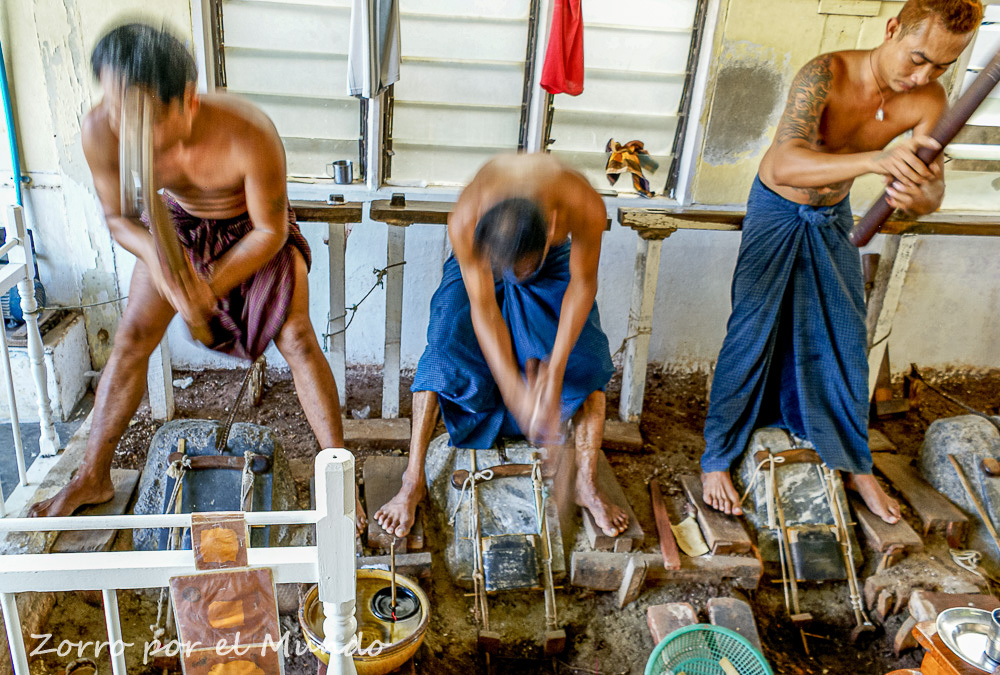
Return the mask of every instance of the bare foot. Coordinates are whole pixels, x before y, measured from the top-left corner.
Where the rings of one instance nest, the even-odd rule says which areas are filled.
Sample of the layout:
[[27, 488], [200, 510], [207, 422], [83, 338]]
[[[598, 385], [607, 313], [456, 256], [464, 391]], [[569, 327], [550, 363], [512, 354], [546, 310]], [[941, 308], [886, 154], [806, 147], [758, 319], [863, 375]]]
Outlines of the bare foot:
[[366, 515], [357, 493], [357, 488], [356, 490], [356, 535], [360, 537], [363, 533], [367, 525]]
[[615, 537], [621, 534], [628, 527], [629, 519], [627, 512], [609, 500], [603, 493], [599, 492], [594, 481], [583, 478], [581, 473], [576, 486], [576, 503], [589, 511], [598, 527], [603, 531], [606, 536]]
[[397, 537], [406, 537], [414, 524], [416, 507], [426, 494], [426, 488], [422, 480], [411, 482], [404, 479], [403, 485], [398, 493], [375, 513], [375, 519], [386, 532]]
[[743, 512], [740, 505], [740, 499], [728, 471], [715, 471], [713, 472], [703, 472], [701, 476], [703, 488], [703, 499], [706, 504], [719, 511], [728, 515], [741, 516]]
[[900, 520], [901, 514], [900, 507], [897, 501], [888, 496], [872, 474], [857, 475], [849, 474], [844, 487], [857, 492], [871, 511], [889, 524], [894, 524]]
[[111, 500], [114, 496], [114, 487], [109, 474], [98, 478], [94, 478], [78, 474], [70, 483], [54, 496], [44, 501], [34, 504], [28, 512], [28, 517], [54, 517], [71, 515], [79, 508], [86, 505], [103, 503]]

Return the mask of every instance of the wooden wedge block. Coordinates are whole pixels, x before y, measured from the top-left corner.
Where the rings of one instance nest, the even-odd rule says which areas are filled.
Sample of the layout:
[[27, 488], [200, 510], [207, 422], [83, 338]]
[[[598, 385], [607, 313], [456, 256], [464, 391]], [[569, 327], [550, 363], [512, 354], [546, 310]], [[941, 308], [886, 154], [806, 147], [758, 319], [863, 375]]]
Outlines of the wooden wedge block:
[[638, 423], [609, 419], [605, 421], [602, 448], [609, 451], [613, 451], [637, 453], [643, 450], [643, 442]]
[[627, 552], [640, 549], [644, 539], [644, 533], [603, 451], [597, 450], [597, 487], [612, 502], [627, 512], [629, 523], [625, 531], [616, 537], [609, 537], [599, 528], [588, 510], [583, 508], [583, 524], [590, 544], [595, 551], [606, 551]]
[[659, 541], [659, 545], [664, 561], [664, 568], [670, 570], [679, 570], [681, 566], [680, 555], [667, 511], [659, 482], [654, 478], [649, 485], [653, 512]]
[[[745, 589], [757, 589], [764, 569], [759, 558], [748, 556], [703, 556], [695, 558], [682, 556], [682, 568], [678, 570], [665, 570], [661, 553], [634, 553], [647, 564], [646, 583], [686, 582], [691, 583], [718, 583], [730, 580], [735, 586]], [[602, 591], [616, 591], [621, 587], [630, 555], [625, 553], [586, 551], [574, 551], [571, 558], [570, 583], [575, 586]]]
[[941, 532], [945, 534], [951, 547], [962, 548], [968, 528], [968, 519], [958, 508], [924, 479], [916, 468], [911, 465], [908, 458], [884, 453], [873, 454], [875, 466], [911, 506], [921, 520], [924, 536], [933, 532]]
[[736, 632], [745, 638], [760, 651], [762, 647], [752, 610], [749, 604], [736, 598], [726, 597], [724, 598], [710, 598], [707, 604], [707, 608], [710, 622], [714, 625], [725, 627]]
[[680, 475], [680, 482], [697, 514], [697, 519], [710, 549], [713, 555], [727, 555], [745, 553], [751, 551], [751, 541], [740, 519], [723, 514], [708, 506], [703, 500], [703, 492], [700, 478], [692, 474]]
[[647, 624], [650, 630], [654, 643], [658, 644], [668, 635], [681, 628], [698, 623], [697, 615], [691, 604], [684, 602], [677, 602], [649, 606], [647, 610]]
[[409, 446], [410, 436], [410, 422], [409, 418], [355, 420], [344, 418], [343, 425], [345, 448], [353, 450], [361, 448], [366, 449], [404, 449]]
[[[114, 498], [102, 504], [92, 505], [82, 508], [77, 514], [84, 516], [97, 516], [120, 515], [125, 514], [141, 473], [137, 470], [111, 469], [111, 477], [115, 490]], [[60, 533], [54, 541], [51, 552], [56, 553], [81, 552], [96, 552], [109, 551], [118, 530], [111, 530], [67, 530]]]
[[866, 505], [857, 496], [851, 495], [850, 499], [857, 521], [861, 528], [867, 542], [871, 548], [880, 553], [886, 552], [894, 546], [902, 547], [903, 551], [908, 553], [923, 550], [923, 542], [920, 536], [902, 519], [894, 524], [887, 523], [870, 511]]
[[[367, 534], [367, 545], [388, 551], [391, 544], [392, 536], [384, 531], [373, 516], [381, 507], [395, 496], [402, 484], [402, 477], [409, 459], [404, 456], [371, 456], [366, 459], [362, 469], [365, 497], [365, 507], [368, 521]], [[422, 507], [418, 505], [414, 524], [405, 540], [396, 540], [396, 554], [424, 548], [424, 531]]]
[[894, 453], [897, 449], [895, 445], [880, 431], [869, 427], [868, 434], [868, 442], [869, 448], [872, 453], [887, 452]]
[[624, 572], [622, 582], [619, 588], [617, 598], [619, 609], [623, 608], [638, 598], [641, 593], [643, 584], [647, 575], [648, 563], [637, 555], [633, 554], [629, 559]]

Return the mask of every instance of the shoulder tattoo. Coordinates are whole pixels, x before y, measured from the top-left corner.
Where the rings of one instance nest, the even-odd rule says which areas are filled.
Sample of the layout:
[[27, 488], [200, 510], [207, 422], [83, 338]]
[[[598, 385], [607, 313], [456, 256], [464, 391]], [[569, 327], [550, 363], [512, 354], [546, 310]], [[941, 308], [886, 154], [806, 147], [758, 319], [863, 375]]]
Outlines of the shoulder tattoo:
[[781, 144], [791, 140], [800, 139], [814, 146], [819, 140], [819, 125], [822, 111], [831, 87], [832, 75], [830, 64], [831, 56], [827, 54], [819, 56], [811, 61], [799, 71], [792, 84], [785, 109], [776, 136], [776, 143]]

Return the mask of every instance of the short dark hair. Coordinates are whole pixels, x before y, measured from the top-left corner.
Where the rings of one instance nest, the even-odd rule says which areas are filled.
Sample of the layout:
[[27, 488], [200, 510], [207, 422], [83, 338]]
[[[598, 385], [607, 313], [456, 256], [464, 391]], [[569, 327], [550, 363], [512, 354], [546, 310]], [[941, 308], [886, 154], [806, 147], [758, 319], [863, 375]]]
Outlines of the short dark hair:
[[476, 226], [474, 234], [474, 248], [477, 253], [488, 257], [495, 269], [509, 269], [517, 262], [533, 254], [540, 254], [544, 251], [547, 241], [547, 224], [546, 219], [535, 202], [524, 198], [510, 198], [499, 202], [493, 206], [481, 217]]
[[898, 15], [903, 35], [914, 31], [932, 15], [938, 19], [946, 30], [955, 34], [963, 34], [970, 33], [978, 28], [982, 21], [984, 9], [980, 0], [908, 0]]
[[149, 89], [164, 103], [169, 103], [177, 98], [182, 98], [187, 84], [195, 82], [197, 77], [197, 69], [194, 58], [177, 37], [167, 30], [140, 23], [128, 23], [110, 30], [98, 41], [92, 52], [91, 63], [94, 75], [99, 79], [106, 68], [122, 79], [125, 85], [140, 85]]

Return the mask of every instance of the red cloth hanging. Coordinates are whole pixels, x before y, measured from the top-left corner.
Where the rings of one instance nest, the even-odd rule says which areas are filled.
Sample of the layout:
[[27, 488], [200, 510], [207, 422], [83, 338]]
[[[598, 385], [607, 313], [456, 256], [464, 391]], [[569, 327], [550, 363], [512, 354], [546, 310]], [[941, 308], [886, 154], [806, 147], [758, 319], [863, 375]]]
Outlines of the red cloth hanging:
[[555, 0], [552, 24], [541, 80], [541, 87], [553, 94], [565, 93], [575, 96], [582, 93], [584, 76], [583, 31], [581, 0]]

